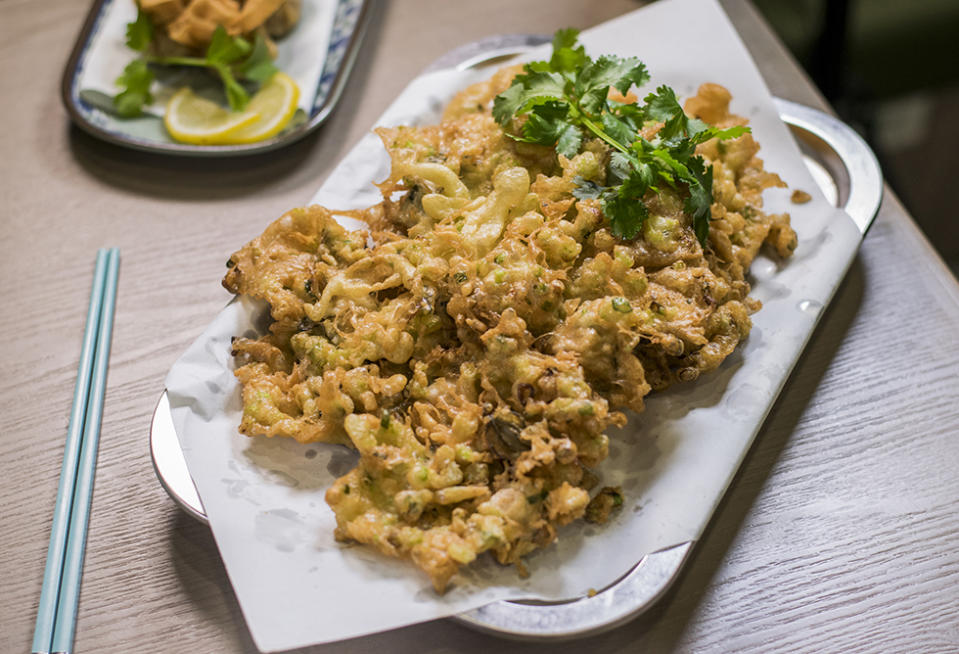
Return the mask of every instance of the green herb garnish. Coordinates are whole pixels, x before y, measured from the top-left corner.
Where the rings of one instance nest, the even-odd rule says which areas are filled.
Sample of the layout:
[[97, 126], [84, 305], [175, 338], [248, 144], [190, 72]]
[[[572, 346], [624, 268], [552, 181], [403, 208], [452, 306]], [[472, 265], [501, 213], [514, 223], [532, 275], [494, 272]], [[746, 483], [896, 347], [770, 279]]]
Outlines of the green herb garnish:
[[149, 90], [153, 80], [153, 74], [149, 69], [145, 61], [137, 58], [126, 66], [122, 75], [116, 80], [116, 84], [124, 89], [113, 98], [113, 104], [119, 114], [125, 117], [134, 117], [140, 114], [144, 105], [152, 102], [152, 96]]
[[179, 56], [169, 57], [159, 57], [147, 53], [155, 31], [148, 16], [140, 10], [135, 21], [126, 25], [126, 45], [142, 55], [128, 65], [116, 82], [121, 91], [114, 98], [114, 105], [120, 115], [126, 117], [134, 117], [140, 114], [144, 105], [153, 100], [149, 92], [154, 76], [148, 65], [183, 66], [207, 68], [216, 73], [222, 82], [228, 104], [233, 111], [243, 111], [250, 99], [249, 92], [240, 81], [261, 84], [270, 78], [277, 70], [271, 59], [265, 41], [258, 33], [253, 44], [241, 37], [228, 35], [222, 25], [216, 28], [204, 57]]
[[[514, 128], [513, 119], [526, 117], [519, 129], [506, 132], [514, 140], [555, 147], [558, 153], [571, 158], [580, 152], [585, 138], [597, 137], [613, 149], [607, 169], [607, 187], [577, 176], [573, 195], [580, 199], [597, 198], [615, 236], [622, 239], [635, 238], [649, 214], [642, 197], [649, 191], [658, 192], [658, 184], [688, 191], [685, 208], [692, 216], [696, 236], [703, 247], [707, 244], [712, 197], [712, 167], [694, 152], [697, 145], [713, 138], [736, 138], [749, 131], [745, 126], [719, 129], [686, 115], [671, 88], [662, 86], [646, 96], [642, 104], [617, 102], [608, 98], [610, 87], [625, 95], [633, 86], [642, 86], [650, 79], [645, 65], [635, 57], [602, 56], [594, 60], [587, 55], [583, 46], [577, 45], [578, 29], [564, 29], [555, 34], [551, 59], [529, 63], [508, 89], [494, 99], [493, 118], [505, 128]], [[648, 121], [662, 122], [663, 126], [653, 139], [647, 140], [639, 132]]]
[[152, 23], [147, 14], [139, 10], [135, 21], [127, 24], [126, 29], [126, 45], [132, 49], [139, 52], [145, 52], [148, 48], [153, 38], [154, 31]]

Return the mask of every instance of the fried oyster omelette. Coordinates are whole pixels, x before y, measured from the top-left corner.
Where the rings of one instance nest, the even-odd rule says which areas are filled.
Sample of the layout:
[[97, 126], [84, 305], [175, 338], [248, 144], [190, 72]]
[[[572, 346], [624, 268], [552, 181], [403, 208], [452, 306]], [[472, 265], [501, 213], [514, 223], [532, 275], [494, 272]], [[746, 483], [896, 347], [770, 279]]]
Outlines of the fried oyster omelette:
[[[522, 557], [555, 541], [559, 527], [581, 518], [602, 523], [623, 500], [618, 488], [599, 489], [595, 469], [608, 454], [607, 426], [626, 424], [625, 410], [641, 413], [645, 396], [715, 369], [747, 335], [759, 302], [748, 296], [747, 268], [765, 242], [785, 258], [797, 244], [787, 216], [762, 212], [762, 189], [784, 183], [764, 169], [752, 136], [701, 143], [695, 151], [713, 166], [711, 219], [706, 248], [698, 241], [681, 191], [662, 186], [642, 197], [649, 214], [635, 238], [614, 237], [598, 199], [572, 195], [585, 179], [603, 185], [612, 149], [602, 139], [586, 139], [575, 157], [559, 156], [555, 148], [517, 141], [491, 115], [492, 99], [507, 88], [519, 69], [509, 68], [461, 92], [447, 108], [440, 125], [376, 129], [393, 162], [390, 177], [381, 184], [383, 202], [350, 215], [368, 222], [370, 232], [345, 230], [328, 209], [316, 206], [291, 210], [229, 259], [225, 288], [269, 303], [273, 323], [261, 339], [236, 338], [233, 344], [243, 401], [242, 434], [348, 445], [359, 453], [358, 464], [325, 493], [337, 520], [336, 537], [411, 561], [427, 573], [437, 591], [443, 592], [458, 569], [488, 550], [499, 563], [522, 565]], [[730, 93], [709, 83], [684, 105], [687, 113], [717, 127], [747, 122], [729, 112]], [[649, 120], [642, 130], [651, 139], [663, 124]]]

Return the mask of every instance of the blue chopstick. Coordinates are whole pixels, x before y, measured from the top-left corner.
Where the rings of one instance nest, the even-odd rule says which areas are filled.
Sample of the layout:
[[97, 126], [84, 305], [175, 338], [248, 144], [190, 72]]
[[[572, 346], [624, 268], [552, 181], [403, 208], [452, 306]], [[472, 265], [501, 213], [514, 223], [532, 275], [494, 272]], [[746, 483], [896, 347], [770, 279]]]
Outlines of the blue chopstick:
[[107, 269], [90, 393], [87, 405], [82, 445], [71, 514], [67, 544], [51, 648], [51, 652], [68, 652], [72, 649], [90, 509], [91, 504], [110, 349], [117, 288], [119, 252], [115, 247], [108, 251]]
[[37, 653], [68, 652], [72, 645], [97, 451], [115, 304], [120, 251], [113, 249], [98, 251], [85, 333], [60, 479], [53, 524], [32, 649]]
[[32, 647], [32, 652], [49, 652], [51, 644], [71, 510], [91, 376], [103, 294], [107, 254], [105, 250], [100, 250], [97, 256], [75, 388], [59, 482], [58, 490]]

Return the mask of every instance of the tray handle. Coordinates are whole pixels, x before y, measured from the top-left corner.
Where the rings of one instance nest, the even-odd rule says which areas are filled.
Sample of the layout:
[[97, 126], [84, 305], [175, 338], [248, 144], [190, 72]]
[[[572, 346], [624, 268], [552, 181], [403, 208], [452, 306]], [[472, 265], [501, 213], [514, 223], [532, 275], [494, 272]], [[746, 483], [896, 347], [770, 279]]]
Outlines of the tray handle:
[[835, 176], [841, 175], [848, 186], [844, 193], [846, 200], [842, 207], [850, 216], [864, 237], [872, 224], [880, 206], [883, 192], [883, 178], [877, 158], [868, 145], [852, 128], [833, 116], [814, 108], [783, 99], [774, 97], [773, 102], [783, 121], [792, 128], [801, 130], [807, 139], [809, 134], [818, 139], [837, 156], [844, 170], [829, 170]]
[[594, 595], [563, 603], [500, 601], [451, 617], [469, 627], [499, 636], [520, 640], [553, 641], [568, 640], [613, 629], [637, 616], [655, 603], [669, 588], [691, 552], [695, 541], [687, 542], [648, 554], [626, 575], [606, 589]]

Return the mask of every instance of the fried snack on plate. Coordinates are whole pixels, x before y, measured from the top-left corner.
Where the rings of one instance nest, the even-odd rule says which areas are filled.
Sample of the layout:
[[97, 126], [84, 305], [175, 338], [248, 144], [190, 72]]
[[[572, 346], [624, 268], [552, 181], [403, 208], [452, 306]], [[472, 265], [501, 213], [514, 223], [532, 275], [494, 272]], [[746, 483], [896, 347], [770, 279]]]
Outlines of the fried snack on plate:
[[275, 58], [275, 45], [270, 38], [280, 38], [289, 32], [299, 20], [302, 0], [136, 0], [139, 9], [147, 15], [157, 30], [154, 36], [153, 48], [159, 55], [174, 55], [192, 52], [199, 53], [206, 50], [217, 27], [222, 25], [227, 33], [233, 36], [246, 36], [261, 33]]
[[[597, 200], [573, 197], [577, 176], [603, 184], [611, 148], [599, 139], [585, 142], [576, 157], [558, 156], [553, 148], [513, 141], [490, 116], [490, 100], [508, 86], [517, 69], [508, 69], [458, 94], [438, 126], [377, 129], [392, 161], [391, 176], [380, 185], [384, 202], [352, 216], [366, 220], [373, 232], [351, 232], [338, 225], [329, 210], [316, 206], [290, 211], [231, 258], [224, 284], [230, 291], [269, 302], [273, 322], [266, 336], [234, 341], [244, 405], [241, 433], [350, 444], [360, 455], [356, 468], [336, 481], [325, 495], [337, 519], [336, 537], [366, 544], [388, 555], [413, 560], [442, 592], [460, 567], [489, 551], [501, 564], [520, 563], [523, 556], [556, 540], [558, 527], [583, 517], [603, 522], [623, 501], [618, 489], [603, 489], [591, 500], [596, 468], [608, 454], [607, 427], [626, 423], [625, 409], [641, 413], [646, 395], [715, 369], [748, 334], [758, 302], [748, 297], [747, 269], [765, 241], [786, 257], [796, 245], [787, 217], [763, 213], [761, 191], [783, 183], [763, 168], [752, 136], [699, 145], [699, 152], [714, 166], [712, 220], [707, 249], [699, 244], [680, 193], [665, 187], [645, 199], [650, 215], [637, 239], [614, 238]], [[705, 85], [687, 104], [688, 111], [723, 126], [746, 122], [729, 113], [729, 94], [721, 86]], [[650, 139], [662, 124], [646, 127]]]

